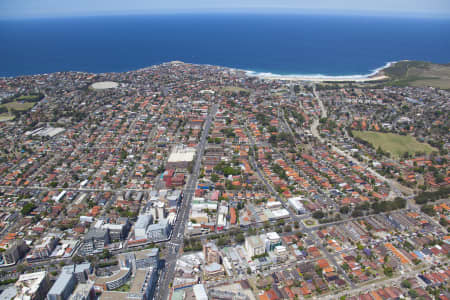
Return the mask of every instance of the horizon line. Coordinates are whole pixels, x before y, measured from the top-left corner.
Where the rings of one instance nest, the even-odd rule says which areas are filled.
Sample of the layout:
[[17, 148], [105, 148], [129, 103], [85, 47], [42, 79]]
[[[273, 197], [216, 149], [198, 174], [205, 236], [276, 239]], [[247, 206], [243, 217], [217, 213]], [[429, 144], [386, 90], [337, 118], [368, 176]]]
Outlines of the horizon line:
[[380, 17], [404, 19], [450, 19], [450, 14], [441, 14], [435, 13], [423, 14], [412, 12], [404, 13], [380, 11], [372, 11], [350, 10], [345, 11], [339, 10], [300, 10], [288, 11], [284, 9], [277, 9], [270, 11], [261, 9], [255, 10], [229, 10], [225, 11], [217, 9], [205, 10], [189, 10], [171, 10], [147, 11], [133, 10], [120, 12], [118, 11], [100, 11], [89, 13], [63, 14], [32, 14], [16, 16], [4, 16], [0, 15], [0, 20], [22, 20], [45, 19], [63, 19], [72, 18], [95, 17], [121, 17], [134, 16], [181, 15], [262, 15], [293, 15], [329, 16], [368, 17]]

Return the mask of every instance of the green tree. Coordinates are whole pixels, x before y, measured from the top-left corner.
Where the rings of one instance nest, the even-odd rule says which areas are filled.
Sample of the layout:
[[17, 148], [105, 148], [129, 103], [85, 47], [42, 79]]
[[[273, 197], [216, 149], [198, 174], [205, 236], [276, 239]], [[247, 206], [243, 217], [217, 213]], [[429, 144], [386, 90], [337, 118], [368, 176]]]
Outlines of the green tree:
[[103, 249], [101, 256], [101, 258], [106, 259], [108, 259], [112, 257], [112, 255], [108, 249]]
[[211, 177], [211, 181], [216, 182], [219, 180], [219, 176], [216, 174], [212, 174]]
[[238, 233], [240, 234], [237, 234], [235, 238], [236, 242], [240, 243], [244, 242], [245, 238], [243, 234], [242, 233]]
[[401, 285], [403, 288], [410, 289], [411, 287], [411, 283], [407, 280], [403, 280], [401, 284]]
[[83, 262], [84, 260], [84, 258], [78, 255], [74, 255], [71, 260], [73, 260], [71, 261], [75, 264], [79, 264]]
[[418, 296], [418, 294], [415, 290], [411, 289], [408, 291], [408, 292], [411, 298], [417, 298]]
[[21, 264], [17, 266], [16, 269], [19, 274], [24, 272], [26, 268], [23, 264]]
[[339, 210], [341, 214], [348, 214], [350, 210], [349, 206], [341, 206]]
[[29, 215], [36, 207], [36, 206], [33, 202], [29, 202], [27, 203], [23, 206], [21, 211], [22, 215]]
[[383, 271], [386, 276], [388, 277], [392, 277], [393, 275], [393, 271], [392, 267], [388, 266], [385, 266]]
[[286, 225], [286, 227], [285, 225], [283, 231], [288, 233], [291, 232], [292, 232], [292, 227], [290, 225]]
[[434, 210], [433, 205], [426, 205], [428, 204], [421, 206], [421, 211], [430, 216], [434, 216], [435, 215], [435, 211]]
[[342, 270], [343, 268], [347, 273], [350, 269], [350, 268], [348, 264], [346, 263], [345, 262], [342, 266]]
[[321, 219], [325, 217], [325, 214], [320, 210], [316, 210], [318, 211], [315, 211], [312, 215], [313, 218], [317, 219]]

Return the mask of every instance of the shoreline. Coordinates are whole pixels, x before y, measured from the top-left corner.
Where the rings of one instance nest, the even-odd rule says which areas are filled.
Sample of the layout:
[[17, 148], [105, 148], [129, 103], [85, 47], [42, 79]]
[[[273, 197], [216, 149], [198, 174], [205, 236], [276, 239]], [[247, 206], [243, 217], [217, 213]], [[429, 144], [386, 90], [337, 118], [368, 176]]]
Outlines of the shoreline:
[[378, 81], [388, 79], [388, 76], [384, 75], [383, 70], [398, 62], [405, 61], [409, 61], [407, 60], [391, 61], [369, 73], [365, 75], [360, 74], [350, 75], [334, 75], [312, 74], [277, 74], [269, 72], [260, 72], [232, 67], [209, 64], [198, 64], [175, 60], [173, 61], [169, 61], [132, 70], [123, 71], [103, 72], [75, 71], [75, 70], [51, 72], [51, 73], [26, 74], [14, 76], [15, 75], [7, 76], [0, 76], [0, 78], [7, 78], [47, 75], [56, 73], [67, 72], [83, 73], [97, 75], [102, 75], [110, 73], [117, 73], [138, 72], [143, 71], [154, 66], [168, 64], [183, 64], [200, 65], [224, 68], [235, 71], [242, 72], [249, 77], [257, 77], [261, 79], [274, 80], [297, 81], [324, 82], [361, 82]]
[[[253, 76], [262, 79], [274, 80], [297, 81], [326, 82], [364, 82], [377, 81], [384, 80], [389, 78], [388, 76], [384, 75], [383, 70], [387, 68], [400, 61], [392, 61], [387, 63], [383, 66], [376, 69], [370, 73], [365, 75], [336, 75], [336, 76], [317, 74], [298, 74], [286, 75], [252, 71], [248, 70], [244, 70], [247, 76]], [[400, 60], [403, 61], [408, 61], [406, 60]]]

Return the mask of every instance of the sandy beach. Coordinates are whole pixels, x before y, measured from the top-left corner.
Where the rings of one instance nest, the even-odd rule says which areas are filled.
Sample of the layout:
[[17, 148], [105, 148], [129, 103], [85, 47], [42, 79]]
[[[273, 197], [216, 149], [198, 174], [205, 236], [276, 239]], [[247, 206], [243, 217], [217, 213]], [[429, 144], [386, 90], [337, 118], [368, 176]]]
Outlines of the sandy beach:
[[301, 81], [324, 82], [350, 82], [348, 81], [357, 82], [365, 82], [383, 80], [388, 78], [388, 76], [382, 75], [372, 76], [370, 77], [360, 76], [311, 76], [291, 75], [293, 76], [285, 75], [287, 76], [279, 75], [256, 75], [261, 78], [275, 80], [297, 81]]
[[390, 78], [384, 74], [383, 70], [391, 66], [394, 62], [389, 62], [382, 67], [375, 69], [372, 73], [365, 75], [345, 75], [339, 76], [315, 75], [284, 75], [269, 73], [257, 73], [252, 71], [248, 71], [245, 73], [249, 76], [255, 76], [264, 79], [274, 80], [297, 81], [325, 82], [363, 82], [378, 81]]

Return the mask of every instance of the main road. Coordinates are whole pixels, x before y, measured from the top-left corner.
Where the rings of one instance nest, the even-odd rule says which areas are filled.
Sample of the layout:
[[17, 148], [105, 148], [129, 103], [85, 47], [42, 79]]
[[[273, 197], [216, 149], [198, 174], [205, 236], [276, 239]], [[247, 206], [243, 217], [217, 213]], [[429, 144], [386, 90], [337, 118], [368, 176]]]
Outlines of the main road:
[[197, 149], [196, 157], [192, 172], [184, 191], [184, 196], [172, 234], [172, 240], [167, 244], [168, 248], [168, 254], [165, 261], [165, 265], [160, 277], [158, 288], [154, 298], [162, 300], [168, 299], [170, 287], [169, 286], [174, 277], [176, 262], [180, 254], [180, 250], [183, 246], [184, 232], [186, 224], [189, 218], [189, 211], [192, 199], [194, 195], [205, 147], [211, 125], [219, 105], [214, 103], [207, 117]]

